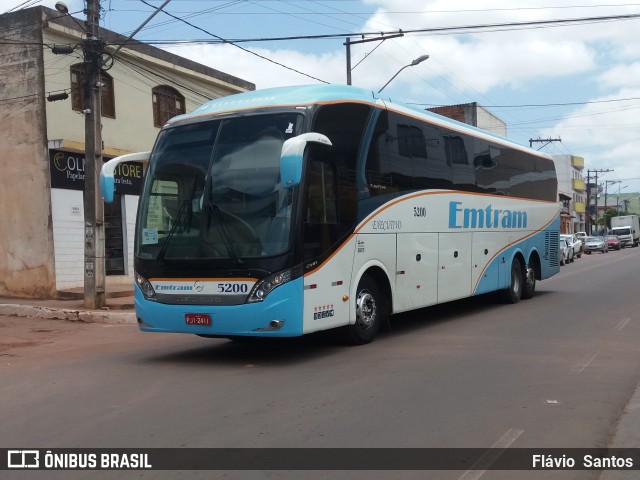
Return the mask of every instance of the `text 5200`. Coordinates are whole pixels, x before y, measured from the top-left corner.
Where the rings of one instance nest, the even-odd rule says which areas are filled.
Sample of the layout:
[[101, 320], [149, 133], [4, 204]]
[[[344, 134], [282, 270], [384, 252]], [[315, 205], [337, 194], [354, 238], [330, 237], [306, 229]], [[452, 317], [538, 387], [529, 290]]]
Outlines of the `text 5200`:
[[244, 293], [248, 293], [248, 285], [240, 283], [219, 283], [217, 286], [217, 292], [225, 294]]

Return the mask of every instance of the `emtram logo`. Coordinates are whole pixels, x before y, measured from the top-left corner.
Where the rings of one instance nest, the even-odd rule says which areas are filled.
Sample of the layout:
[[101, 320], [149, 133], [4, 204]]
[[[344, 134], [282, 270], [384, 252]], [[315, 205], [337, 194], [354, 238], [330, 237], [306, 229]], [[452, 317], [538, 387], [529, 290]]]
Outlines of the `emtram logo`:
[[40, 464], [39, 459], [40, 452], [37, 450], [8, 450], [7, 464], [8, 468], [39, 468]]

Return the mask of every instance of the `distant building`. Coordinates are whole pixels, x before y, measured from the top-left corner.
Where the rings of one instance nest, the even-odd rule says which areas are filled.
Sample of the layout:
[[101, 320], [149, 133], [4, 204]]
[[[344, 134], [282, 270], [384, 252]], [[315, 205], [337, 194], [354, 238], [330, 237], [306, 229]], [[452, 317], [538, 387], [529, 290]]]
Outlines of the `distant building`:
[[574, 233], [580, 231], [585, 231], [586, 221], [586, 208], [587, 202], [586, 183], [583, 176], [584, 164], [584, 158], [572, 155], [553, 155], [558, 181], [558, 190], [560, 195], [569, 200], [562, 213], [561, 218], [561, 233]]
[[475, 102], [455, 105], [429, 108], [427, 110], [452, 119], [480, 128], [504, 137], [507, 137], [507, 126], [503, 121]]
[[[35, 7], [0, 16], [0, 30], [3, 36], [2, 57], [0, 64], [0, 104], [2, 108], [0, 135], [0, 164], [3, 174], [0, 180], [0, 295], [54, 297], [57, 291], [82, 286], [84, 282], [84, 221], [83, 204], [85, 139], [82, 91], [84, 68], [81, 46], [84, 39], [81, 23], [52, 9]], [[106, 53], [100, 86], [102, 97], [101, 127], [104, 160], [126, 153], [150, 150], [162, 125], [172, 116], [192, 110], [209, 99], [256, 89], [252, 83], [156, 48], [137, 42], [131, 42], [113, 59]], [[123, 171], [116, 202], [105, 206], [106, 260], [107, 284], [131, 282], [134, 224], [143, 169], [132, 168]], [[127, 38], [102, 28], [99, 36], [110, 45], [121, 45]], [[74, 48], [71, 54], [55, 54], [61, 46]]]

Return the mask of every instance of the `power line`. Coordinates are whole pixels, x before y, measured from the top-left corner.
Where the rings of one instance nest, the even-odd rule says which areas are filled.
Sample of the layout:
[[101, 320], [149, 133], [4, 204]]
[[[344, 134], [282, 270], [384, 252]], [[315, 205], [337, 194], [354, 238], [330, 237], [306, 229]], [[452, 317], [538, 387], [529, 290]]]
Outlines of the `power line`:
[[[640, 100], [640, 97], [630, 97], [628, 98], [614, 99], [593, 101], [573, 102], [538, 104], [526, 104], [504, 105], [482, 105], [482, 107], [489, 108], [509, 108], [542, 107], [565, 106], [569, 106], [593, 104], [609, 103], [618, 102]], [[439, 104], [417, 103], [407, 103], [411, 105], [431, 107], [437, 107], [444, 106]]]
[[[635, 20], [640, 18], [640, 14], [629, 14], [627, 15], [620, 15], [589, 17], [521, 22], [512, 22], [471, 25], [394, 30], [386, 32], [355, 32], [339, 34], [300, 35], [294, 36], [225, 39], [204, 31], [218, 40], [214, 41], [207, 39], [175, 40], [145, 40], [145, 43], [156, 45], [175, 44], [228, 43], [269, 42], [291, 40], [313, 40], [342, 38], [349, 36], [389, 35], [402, 31], [405, 35], [414, 33], [466, 33], [471, 31], [500, 28], [507, 30], [515, 30], [523, 28], [561, 26], [570, 26], [576, 24], [582, 25], [592, 23], [597, 23], [615, 21]], [[196, 29], [205, 30], [185, 22]], [[179, 18], [165, 12], [167, 14], [181, 21]], [[145, 0], [140, 0], [145, 4]]]
[[27, 0], [5, 11], [4, 13], [8, 13], [30, 7], [40, 2], [42, 0]]
[[[259, 54], [250, 50], [235, 44], [234, 42], [227, 40], [204, 29], [193, 24], [170, 13], [163, 10], [163, 13], [194, 28], [203, 32], [215, 38], [222, 43], [229, 44], [246, 52], [272, 63], [294, 72], [323, 83], [331, 83], [305, 73]], [[152, 7], [146, 0], [139, 0], [145, 4]]]

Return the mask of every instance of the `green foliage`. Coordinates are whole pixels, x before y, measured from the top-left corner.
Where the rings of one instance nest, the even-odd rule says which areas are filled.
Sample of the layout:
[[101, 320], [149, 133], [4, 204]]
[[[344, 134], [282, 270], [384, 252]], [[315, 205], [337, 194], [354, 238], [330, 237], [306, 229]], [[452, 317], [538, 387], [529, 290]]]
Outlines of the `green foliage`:
[[604, 212], [604, 216], [601, 223], [602, 223], [606, 222], [606, 226], [607, 228], [611, 228], [611, 218], [614, 217], [618, 216], [618, 212], [614, 209], [609, 209]]

